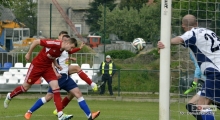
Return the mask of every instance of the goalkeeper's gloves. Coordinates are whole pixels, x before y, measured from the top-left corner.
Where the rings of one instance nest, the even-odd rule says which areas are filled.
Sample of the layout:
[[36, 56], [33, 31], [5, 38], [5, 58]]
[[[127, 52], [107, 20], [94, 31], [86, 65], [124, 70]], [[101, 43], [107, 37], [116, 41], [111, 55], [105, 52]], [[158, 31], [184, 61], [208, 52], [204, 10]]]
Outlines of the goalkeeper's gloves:
[[198, 84], [197, 82], [193, 81], [191, 85], [192, 88], [196, 88]]
[[91, 85], [93, 91], [96, 92], [98, 91], [98, 87], [96, 83], [92, 82]]
[[186, 94], [187, 94], [191, 92], [197, 88], [198, 83], [194, 81], [193, 81], [191, 85], [191, 88], [190, 88], [183, 93]]

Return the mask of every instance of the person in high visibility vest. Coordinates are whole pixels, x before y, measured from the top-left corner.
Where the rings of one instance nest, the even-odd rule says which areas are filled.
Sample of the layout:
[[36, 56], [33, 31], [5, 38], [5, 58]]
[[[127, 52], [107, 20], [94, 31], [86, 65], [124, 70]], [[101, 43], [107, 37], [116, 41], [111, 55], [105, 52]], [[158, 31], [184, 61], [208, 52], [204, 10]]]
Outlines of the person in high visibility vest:
[[105, 85], [107, 81], [109, 93], [111, 95], [113, 95], [112, 86], [112, 78], [116, 71], [116, 68], [114, 63], [111, 59], [111, 57], [112, 56], [108, 55], [106, 56], [106, 60], [101, 63], [100, 68], [100, 72], [102, 75], [102, 82], [105, 82], [99, 87], [101, 88], [100, 95], [103, 95], [105, 92]]

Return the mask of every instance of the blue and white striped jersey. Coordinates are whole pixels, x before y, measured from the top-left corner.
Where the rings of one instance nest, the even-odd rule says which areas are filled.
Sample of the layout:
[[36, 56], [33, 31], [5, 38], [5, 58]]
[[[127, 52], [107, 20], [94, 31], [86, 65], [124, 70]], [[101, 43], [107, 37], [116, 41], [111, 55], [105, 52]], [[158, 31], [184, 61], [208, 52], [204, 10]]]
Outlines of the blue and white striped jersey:
[[185, 32], [182, 36], [178, 36], [181, 37], [184, 41], [184, 46], [190, 48], [194, 54], [194, 55], [203, 74], [205, 69], [210, 68], [210, 67], [220, 71], [220, 40], [214, 32], [208, 29], [204, 28], [200, 28], [196, 27], [198, 28], [193, 28], [189, 31]]
[[68, 52], [64, 51], [63, 51], [60, 57], [58, 58], [57, 59], [58, 64], [63, 68], [61, 71], [58, 70], [59, 73], [64, 73], [68, 75], [68, 68], [69, 60], [69, 56]]

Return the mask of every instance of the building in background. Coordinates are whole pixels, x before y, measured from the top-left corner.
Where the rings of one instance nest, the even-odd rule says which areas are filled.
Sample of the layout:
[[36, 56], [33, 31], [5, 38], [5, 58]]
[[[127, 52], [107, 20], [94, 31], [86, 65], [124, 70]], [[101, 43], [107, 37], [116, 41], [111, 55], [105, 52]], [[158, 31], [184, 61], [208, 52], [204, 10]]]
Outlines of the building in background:
[[[70, 28], [60, 13], [57, 9], [55, 5], [53, 4], [52, 0], [38, 0], [38, 31], [38, 35], [41, 34], [42, 36], [49, 37], [50, 35], [50, 4], [52, 4], [52, 14], [51, 16], [52, 20], [51, 24], [52, 28], [51, 36], [56, 38], [60, 30], [65, 30], [69, 32], [71, 36], [74, 36], [74, 33]], [[82, 35], [88, 35], [89, 33], [89, 27], [86, 23], [86, 19], [85, 15], [87, 11], [90, 6], [88, 5], [94, 0], [57, 0], [60, 6], [68, 16], [72, 22], [73, 22], [78, 32]], [[116, 0], [116, 3], [120, 3], [120, 0]]]
[[[50, 35], [50, 4], [52, 4], [52, 12], [51, 16], [52, 16], [51, 24], [51, 28], [52, 30], [51, 35], [52, 37], [56, 37], [61, 30], [65, 30], [69, 32], [71, 36], [74, 36], [74, 34], [60, 13], [52, 2], [52, 0], [38, 0], [38, 33], [40, 33], [43, 35], [41, 36], [49, 37]], [[89, 7], [89, 3], [93, 1], [91, 0], [61, 0], [63, 1], [57, 0], [60, 6], [72, 21], [75, 25], [76, 28], [80, 34], [88, 34], [89, 30], [89, 26], [87, 25], [86, 24], [85, 20], [85, 16], [86, 11]]]

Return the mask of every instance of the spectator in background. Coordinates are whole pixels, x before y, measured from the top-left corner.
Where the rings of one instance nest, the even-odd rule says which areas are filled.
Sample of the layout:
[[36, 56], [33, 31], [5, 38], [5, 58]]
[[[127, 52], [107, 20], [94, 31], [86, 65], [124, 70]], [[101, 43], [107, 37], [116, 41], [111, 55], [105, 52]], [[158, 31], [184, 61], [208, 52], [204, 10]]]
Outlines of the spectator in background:
[[106, 56], [106, 60], [101, 63], [100, 68], [100, 72], [102, 75], [102, 79], [103, 85], [102, 83], [101, 88], [100, 95], [103, 95], [105, 92], [105, 85], [107, 81], [109, 93], [111, 95], [113, 95], [112, 86], [112, 78], [116, 71], [115, 69], [116, 69], [115, 65], [111, 59], [111, 57], [112, 56], [108, 55]]

